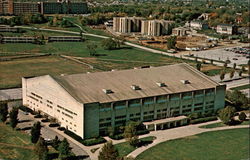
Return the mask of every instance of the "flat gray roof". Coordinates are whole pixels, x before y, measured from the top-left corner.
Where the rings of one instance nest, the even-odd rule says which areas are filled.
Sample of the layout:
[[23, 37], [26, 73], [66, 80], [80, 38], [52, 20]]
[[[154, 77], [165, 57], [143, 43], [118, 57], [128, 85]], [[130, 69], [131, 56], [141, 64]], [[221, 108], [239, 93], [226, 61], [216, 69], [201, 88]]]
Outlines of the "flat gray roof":
[[[97, 102], [104, 103], [125, 100], [162, 95], [205, 89], [214, 88], [220, 84], [212, 80], [202, 73], [187, 64], [183, 63], [184, 64], [178, 64], [159, 67], [146, 68], [142, 69], [135, 69], [115, 71], [102, 72], [79, 74], [68, 75], [62, 76], [57, 76], [53, 77], [62, 87], [78, 101], [81, 103], [92, 103]], [[139, 86], [140, 90], [133, 90], [130, 86], [135, 85]], [[156, 84], [159, 83], [164, 83], [167, 87], [161, 87]], [[181, 80], [187, 80], [191, 83], [185, 85]], [[104, 93], [104, 89], [114, 92], [109, 94]]]

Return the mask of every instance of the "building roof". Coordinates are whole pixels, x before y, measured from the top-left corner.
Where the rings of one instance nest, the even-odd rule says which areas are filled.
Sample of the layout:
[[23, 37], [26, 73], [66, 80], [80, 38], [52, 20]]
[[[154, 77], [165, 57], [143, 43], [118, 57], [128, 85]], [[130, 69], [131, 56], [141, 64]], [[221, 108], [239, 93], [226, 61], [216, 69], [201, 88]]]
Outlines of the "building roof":
[[[219, 85], [218, 83], [210, 79], [205, 75], [187, 64], [183, 63], [184, 64], [178, 64], [166, 66], [140, 69], [122, 70], [118, 71], [98, 72], [94, 73], [78, 74], [59, 76], [54, 76], [53, 78], [72, 96], [81, 103], [92, 103], [97, 102], [104, 103], [132, 99], [162, 95], [172, 94], [173, 93], [184, 92], [209, 88], [213, 88]], [[132, 90], [132, 85], [139, 86], [140, 90]], [[182, 80], [187, 80], [191, 83], [185, 85]], [[159, 86], [159, 83], [163, 83], [167, 86], [161, 87]], [[106, 89], [107, 93], [104, 92]]]

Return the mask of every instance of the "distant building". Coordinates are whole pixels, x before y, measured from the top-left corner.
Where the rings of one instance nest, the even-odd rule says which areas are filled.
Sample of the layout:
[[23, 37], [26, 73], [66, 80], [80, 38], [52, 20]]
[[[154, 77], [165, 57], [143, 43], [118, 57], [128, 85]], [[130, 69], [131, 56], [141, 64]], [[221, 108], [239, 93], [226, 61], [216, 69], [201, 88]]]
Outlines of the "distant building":
[[142, 20], [145, 18], [137, 17], [114, 17], [113, 20], [113, 29], [115, 32], [126, 33], [137, 32], [141, 32], [141, 26]]
[[0, 14], [4, 15], [8, 14], [11, 15], [30, 14], [34, 14], [38, 13], [45, 14], [83, 14], [87, 13], [88, 9], [87, 4], [86, 2], [76, 2], [68, 0], [55, 2], [46, 1], [44, 2], [16, 2], [13, 0], [0, 0]]
[[49, 36], [48, 38], [48, 42], [79, 42], [83, 41], [82, 37], [80, 36]]
[[34, 37], [2, 37], [1, 42], [2, 43], [35, 43], [36, 42], [36, 38]]
[[0, 32], [18, 32], [19, 28], [7, 26], [8, 25], [0, 25]]
[[188, 31], [189, 31], [189, 29], [182, 27], [177, 27], [179, 28], [174, 28], [172, 31], [172, 35], [179, 36], [186, 36]]
[[187, 115], [194, 113], [200, 113], [202, 114], [214, 112], [224, 107], [225, 103], [225, 85], [221, 85], [187, 64], [176, 64], [167, 66], [138, 69], [115, 71], [68, 75], [54, 76], [48, 75], [30, 78], [22, 78], [22, 87], [23, 105], [54, 118], [64, 127], [83, 138], [87, 138], [96, 137], [100, 135], [107, 135], [109, 127], [118, 128], [125, 125], [129, 121], [142, 121], [151, 130], [158, 130], [170, 128], [183, 125], [187, 123]]
[[191, 27], [191, 28], [200, 30], [204, 29], [208, 29], [209, 28], [207, 23], [200, 21], [190, 21], [192, 22], [188, 22], [185, 24], [187, 27]]
[[216, 29], [217, 33], [224, 34], [229, 34], [230, 35], [237, 34], [237, 29], [238, 31], [237, 26], [229, 24], [219, 24], [221, 25], [217, 25]]
[[141, 33], [142, 35], [155, 36], [159, 36], [166, 35], [170, 33], [171, 33], [173, 21], [161, 20], [143, 20], [142, 22]]

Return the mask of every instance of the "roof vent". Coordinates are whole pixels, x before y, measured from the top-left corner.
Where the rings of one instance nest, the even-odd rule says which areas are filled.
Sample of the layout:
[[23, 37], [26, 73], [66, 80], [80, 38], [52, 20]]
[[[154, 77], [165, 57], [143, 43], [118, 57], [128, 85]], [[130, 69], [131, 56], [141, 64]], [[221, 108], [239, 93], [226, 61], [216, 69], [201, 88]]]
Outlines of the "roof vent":
[[189, 80], [182, 80], [180, 81], [184, 84], [190, 84]]
[[134, 90], [140, 90], [141, 88], [137, 85], [133, 85], [130, 87]]
[[102, 89], [102, 91], [106, 94], [110, 94], [114, 92], [110, 89]]
[[167, 85], [166, 84], [161, 82], [157, 82], [156, 84], [160, 87], [166, 87]]

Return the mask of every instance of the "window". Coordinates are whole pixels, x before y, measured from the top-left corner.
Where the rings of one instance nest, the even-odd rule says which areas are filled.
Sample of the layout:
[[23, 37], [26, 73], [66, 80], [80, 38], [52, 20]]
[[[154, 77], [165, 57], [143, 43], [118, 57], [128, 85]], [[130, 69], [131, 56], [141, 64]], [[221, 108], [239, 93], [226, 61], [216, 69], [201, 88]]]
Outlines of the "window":
[[104, 103], [100, 105], [100, 109], [101, 113], [103, 111], [110, 111], [111, 109], [111, 103]]
[[161, 96], [159, 96], [155, 99], [157, 99], [157, 103], [162, 103], [167, 102], [167, 96], [165, 95]]
[[132, 107], [140, 106], [141, 104], [141, 103], [140, 99], [133, 99], [135, 100], [130, 100], [129, 102], [129, 106]]
[[147, 105], [155, 103], [154, 102], [154, 97], [149, 97], [147, 98], [146, 98], [142, 101], [144, 101], [144, 105]]

